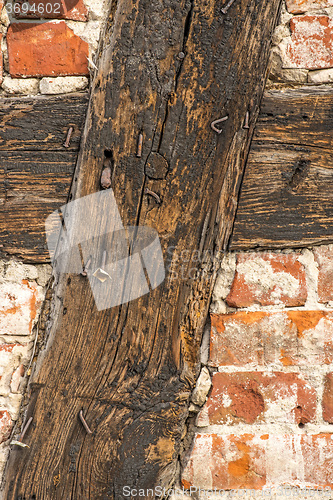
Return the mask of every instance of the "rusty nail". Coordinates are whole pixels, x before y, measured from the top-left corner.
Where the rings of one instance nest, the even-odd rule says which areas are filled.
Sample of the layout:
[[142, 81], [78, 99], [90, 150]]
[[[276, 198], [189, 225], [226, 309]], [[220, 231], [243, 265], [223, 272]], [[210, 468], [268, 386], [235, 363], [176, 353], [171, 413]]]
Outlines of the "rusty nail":
[[247, 111], [246, 113], [245, 120], [244, 124], [243, 129], [247, 129], [251, 128], [249, 126], [249, 112]]
[[137, 151], [137, 155], [135, 155], [139, 158], [141, 158], [142, 154], [143, 135], [144, 134], [140, 133], [138, 138]]
[[71, 126], [68, 130], [66, 140], [64, 144], [62, 145], [66, 148], [68, 148], [70, 144], [71, 135], [72, 135], [74, 128], [72, 127]]
[[218, 129], [216, 126], [216, 125], [225, 121], [228, 120], [228, 116], [226, 116], [222, 118], [214, 121], [211, 123], [211, 127], [216, 133], [220, 134], [222, 133], [222, 129]]
[[83, 416], [83, 413], [82, 408], [79, 413], [79, 417], [85, 429], [88, 434], [92, 434], [92, 432], [89, 427]]
[[33, 417], [30, 417], [25, 426], [23, 430], [19, 439], [19, 442], [23, 442], [22, 441], [33, 419]]
[[227, 12], [234, 2], [236, 0], [230, 0], [227, 5], [223, 8], [222, 7], [221, 11], [223, 14], [227, 14]]
[[147, 188], [145, 188], [145, 194], [153, 196], [160, 205], [161, 201], [161, 200], [159, 196], [154, 192]]
[[101, 175], [100, 183], [102, 188], [104, 189], [108, 189], [111, 187], [112, 181], [111, 179], [112, 175], [112, 171], [110, 166], [108, 166], [104, 168]]
[[85, 277], [87, 276], [87, 270], [89, 269], [91, 262], [91, 258], [89, 258], [86, 265], [85, 264], [83, 271], [82, 269], [81, 275]]

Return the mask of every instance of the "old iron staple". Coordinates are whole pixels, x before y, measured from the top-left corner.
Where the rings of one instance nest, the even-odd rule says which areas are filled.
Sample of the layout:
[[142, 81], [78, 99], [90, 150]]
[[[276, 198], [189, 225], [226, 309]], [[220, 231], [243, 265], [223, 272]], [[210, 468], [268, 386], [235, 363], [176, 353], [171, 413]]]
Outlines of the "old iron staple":
[[222, 129], [218, 129], [216, 126], [216, 125], [225, 121], [230, 117], [226, 116], [222, 118], [214, 121], [211, 123], [211, 127], [216, 133], [220, 134], [222, 133]]
[[249, 112], [247, 111], [246, 113], [245, 120], [244, 124], [243, 129], [247, 129], [251, 128], [249, 126]]
[[83, 413], [82, 408], [79, 413], [79, 417], [85, 429], [88, 434], [92, 434], [92, 432], [89, 427], [83, 416]]
[[22, 442], [23, 439], [33, 419], [33, 417], [30, 417], [22, 431], [21, 435], [19, 439], [19, 442]]
[[236, 0], [230, 0], [227, 5], [223, 8], [222, 7], [221, 11], [223, 14], [227, 14], [227, 12], [234, 2]]
[[66, 148], [68, 148], [70, 144], [71, 135], [72, 135], [74, 128], [72, 127], [71, 126], [68, 130], [66, 140], [64, 144], [62, 145]]
[[141, 158], [142, 154], [143, 135], [144, 134], [140, 133], [138, 138], [137, 151], [137, 155], [135, 155], [139, 158]]
[[23, 439], [33, 419], [33, 417], [30, 417], [27, 422], [23, 429], [21, 434], [18, 440], [14, 440], [9, 444], [14, 445], [24, 448], [28, 448], [30, 447], [26, 444], [22, 442]]
[[89, 258], [81, 273], [82, 276], [86, 277], [87, 275], [87, 270], [89, 269], [91, 262], [91, 258]]
[[159, 204], [161, 203], [161, 200], [159, 196], [154, 192], [147, 188], [145, 188], [145, 193], [146, 195], [150, 195], [154, 197]]

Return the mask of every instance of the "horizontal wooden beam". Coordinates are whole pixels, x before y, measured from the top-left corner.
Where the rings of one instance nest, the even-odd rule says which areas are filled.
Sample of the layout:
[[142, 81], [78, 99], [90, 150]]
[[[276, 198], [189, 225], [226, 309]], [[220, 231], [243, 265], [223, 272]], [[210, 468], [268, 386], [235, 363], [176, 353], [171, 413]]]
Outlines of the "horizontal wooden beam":
[[[15, 255], [28, 262], [45, 262], [49, 260], [44, 230], [44, 223], [47, 216], [67, 200], [77, 156], [88, 103], [88, 93], [79, 93], [61, 96], [25, 98], [9, 98], [0, 100], [0, 232], [1, 256]], [[73, 129], [68, 147], [63, 147], [70, 127]]]
[[[303, 247], [314, 244], [333, 242], [333, 208], [331, 202], [333, 123], [332, 105], [333, 89], [325, 87], [305, 87], [297, 89], [268, 90], [264, 97], [244, 177], [234, 229], [230, 243], [230, 249], [235, 250], [258, 247], [265, 248]], [[0, 235], [1, 255], [15, 255], [27, 262], [48, 262], [48, 256], [44, 231], [44, 223], [46, 216], [66, 201], [75, 165], [88, 99], [86, 92], [72, 95], [30, 98], [0, 99]], [[63, 146], [69, 127], [74, 129], [68, 149]]]
[[333, 89], [328, 87], [306, 87], [297, 89], [269, 90], [264, 97], [243, 180], [235, 223], [229, 249], [235, 250], [259, 247], [266, 248], [304, 247], [311, 245], [333, 242], [333, 115]]

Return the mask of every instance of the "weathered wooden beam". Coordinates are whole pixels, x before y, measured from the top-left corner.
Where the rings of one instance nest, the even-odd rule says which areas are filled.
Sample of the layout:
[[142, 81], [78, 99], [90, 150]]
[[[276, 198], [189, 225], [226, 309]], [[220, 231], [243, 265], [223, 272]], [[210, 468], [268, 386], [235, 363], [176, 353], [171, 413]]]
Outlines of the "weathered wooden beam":
[[[333, 241], [331, 226], [333, 216], [330, 210], [330, 179], [332, 136], [332, 119], [330, 109], [332, 90], [326, 87], [320, 88], [307, 87], [298, 89], [268, 90], [264, 97], [250, 153], [241, 194], [239, 207], [230, 248], [237, 249], [260, 247], [274, 247], [305, 246]], [[2, 255], [14, 255], [28, 262], [49, 262], [49, 256], [46, 246], [44, 223], [46, 216], [67, 199], [80, 139], [83, 121], [87, 106], [87, 93], [68, 96], [2, 99], [0, 114], [0, 240]], [[223, 207], [228, 204], [232, 221], [236, 197], [230, 196], [230, 189], [238, 191], [242, 168], [238, 168], [236, 158], [237, 143], [243, 139], [240, 134], [229, 154], [232, 160], [225, 182], [227, 202], [222, 189], [221, 202]], [[295, 173], [298, 178], [303, 165], [308, 165], [309, 180], [303, 175], [303, 182], [291, 190], [288, 183]], [[73, 124], [74, 129], [68, 150], [63, 147], [67, 132]], [[235, 168], [239, 174], [235, 183]], [[231, 184], [226, 181], [230, 174]], [[265, 183], [259, 180], [264, 177]]]
[[[216, 273], [208, 254], [217, 254], [223, 247], [233, 221], [237, 191], [232, 180], [241, 176], [264, 86], [271, 34], [278, 15], [280, 0], [237, 0], [225, 15], [218, 0], [136, 0], [112, 2], [104, 44], [93, 86], [82, 145], [70, 199], [75, 199], [99, 191], [101, 173], [106, 160], [112, 168], [111, 184], [124, 226], [148, 225], [158, 230], [165, 258], [170, 256], [173, 269], [159, 287], [137, 300], [98, 312], [87, 279], [79, 275], [61, 275], [56, 286], [51, 327], [46, 350], [41, 353], [30, 384], [32, 398], [26, 413], [34, 418], [25, 439], [30, 448], [11, 450], [4, 492], [6, 499], [29, 498], [44, 499], [122, 499], [125, 485], [146, 490], [157, 485], [168, 486], [176, 478], [179, 452], [188, 411], [189, 398], [198, 374], [200, 343]], [[229, 115], [220, 135], [212, 130], [211, 122]], [[93, 433], [87, 434], [78, 417], [81, 408]], [[140, 132], [143, 136], [142, 156], [137, 158], [137, 143]], [[251, 130], [242, 129], [247, 110], [251, 117]], [[88, 224], [82, 224], [82, 242], [89, 233]], [[158, 194], [160, 201], [145, 194], [147, 188]], [[99, 221], [104, 224], [109, 214], [101, 212]], [[206, 251], [206, 257], [198, 258], [198, 250]]]
[[68, 129], [72, 126], [74, 130], [72, 134], [70, 144], [66, 151], [78, 152], [84, 118], [86, 114], [88, 102], [88, 93], [83, 92], [54, 96], [44, 96], [13, 98], [0, 98], [0, 151], [11, 151], [15, 152], [19, 150], [32, 151], [64, 151], [63, 145], [65, 141]]
[[[79, 93], [53, 97], [17, 98], [0, 99], [0, 234], [1, 256], [15, 255], [27, 262], [45, 262], [49, 261], [45, 235], [45, 220], [49, 213], [56, 209], [67, 200], [77, 157], [88, 101], [88, 93]], [[68, 130], [73, 129], [68, 148], [64, 146]]]
[[257, 247], [267, 248], [306, 247], [312, 244], [333, 243], [333, 207], [332, 203], [333, 181], [333, 156], [332, 152], [333, 140], [333, 118], [332, 109], [333, 89], [326, 87], [307, 87], [296, 89], [273, 90], [266, 92], [252, 143], [243, 181], [235, 224], [230, 246], [232, 250], [246, 249]]

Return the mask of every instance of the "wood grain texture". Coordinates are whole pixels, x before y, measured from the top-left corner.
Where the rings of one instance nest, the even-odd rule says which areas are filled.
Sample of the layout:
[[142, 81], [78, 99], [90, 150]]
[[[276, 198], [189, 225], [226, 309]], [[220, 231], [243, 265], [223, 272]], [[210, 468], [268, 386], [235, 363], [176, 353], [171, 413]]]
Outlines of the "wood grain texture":
[[[46, 246], [44, 223], [50, 213], [66, 202], [68, 196], [78, 152], [88, 101], [87, 92], [54, 97], [10, 98], [0, 100], [0, 234], [1, 256], [16, 256], [27, 262], [49, 262], [49, 256]], [[69, 148], [63, 147], [69, 127], [74, 127]]]
[[[188, 411], [189, 398], [200, 368], [199, 355], [202, 334], [216, 273], [212, 260], [207, 255], [218, 255], [232, 226], [232, 209], [227, 211], [220, 198], [221, 188], [226, 204], [239, 195], [231, 180], [241, 176], [264, 86], [271, 34], [279, 12], [280, 0], [238, 0], [224, 17], [221, 13], [221, 2], [216, 0], [119, 0], [117, 4], [110, 2], [111, 10], [91, 96], [83, 141], [71, 194], [73, 200], [99, 190], [101, 173], [107, 162], [112, 166], [112, 186], [124, 226], [147, 225], [158, 230], [165, 258], [177, 274], [169, 270], [162, 285], [135, 301], [103, 311], [97, 311], [88, 280], [78, 275], [60, 276], [56, 288], [52, 315], [53, 321], [46, 350], [40, 354], [30, 385], [32, 399], [27, 410], [27, 418], [33, 415], [33, 423], [25, 438], [31, 448], [12, 450], [7, 470], [4, 494], [7, 500], [22, 498], [51, 499], [122, 499], [124, 485], [145, 489], [160, 485], [168, 487], [177, 475], [180, 447]], [[230, 115], [220, 135], [212, 131], [210, 123], [226, 114]], [[81, 408], [93, 432], [87, 435], [77, 416]], [[249, 133], [242, 129], [247, 108], [253, 117]], [[200, 248], [207, 254], [194, 264], [189, 257]], [[138, 137], [143, 133], [142, 157], [136, 157]], [[146, 187], [159, 195], [161, 202], [145, 194]], [[233, 166], [231, 150], [238, 154]], [[82, 227], [82, 240], [87, 228]], [[177, 56], [184, 51], [184, 60]]]
[[240, 196], [237, 214], [230, 246], [232, 250], [257, 247], [270, 248], [300, 247], [333, 242], [333, 206], [332, 202], [333, 182], [333, 156], [332, 152], [333, 140], [333, 110], [332, 106], [333, 90], [328, 87], [305, 87], [298, 89], [272, 90], [265, 93], [246, 168]]
[[0, 151], [15, 151], [19, 150], [42, 151], [65, 151], [63, 146], [69, 127], [73, 127], [73, 132], [68, 150], [74, 152], [78, 151], [84, 120], [88, 103], [88, 93], [75, 93], [55, 96], [49, 96], [4, 98], [0, 98]]

